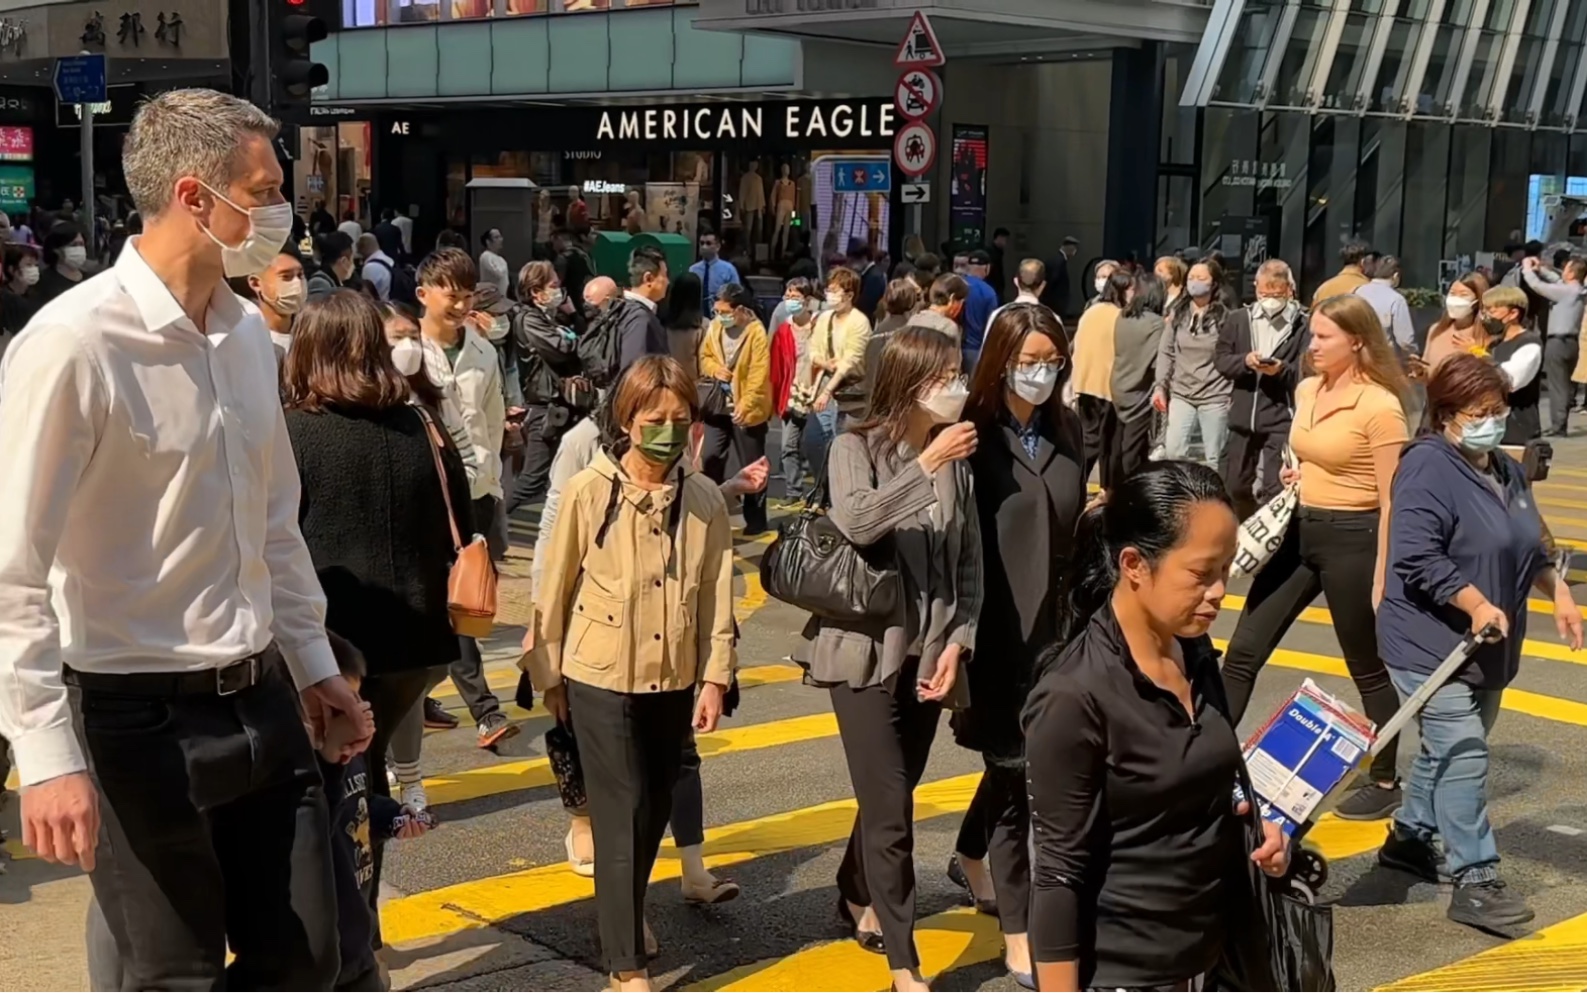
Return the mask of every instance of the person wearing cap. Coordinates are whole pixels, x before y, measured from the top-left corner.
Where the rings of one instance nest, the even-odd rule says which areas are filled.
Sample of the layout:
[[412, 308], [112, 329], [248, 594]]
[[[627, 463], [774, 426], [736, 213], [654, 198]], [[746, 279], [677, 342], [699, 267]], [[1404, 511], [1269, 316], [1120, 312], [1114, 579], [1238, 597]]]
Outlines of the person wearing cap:
[[961, 319], [964, 333], [961, 342], [967, 372], [973, 369], [975, 359], [979, 354], [988, 322], [993, 312], [998, 308], [1000, 300], [998, 293], [987, 280], [992, 266], [992, 255], [985, 249], [975, 249], [968, 253], [966, 259], [967, 265], [962, 274], [969, 286], [969, 294]]

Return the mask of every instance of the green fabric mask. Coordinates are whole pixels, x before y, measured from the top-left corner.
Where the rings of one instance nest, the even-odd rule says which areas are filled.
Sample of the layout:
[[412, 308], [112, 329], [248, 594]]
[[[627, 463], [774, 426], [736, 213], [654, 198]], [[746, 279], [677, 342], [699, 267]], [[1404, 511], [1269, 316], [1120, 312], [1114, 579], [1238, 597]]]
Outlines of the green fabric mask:
[[652, 463], [669, 466], [679, 458], [687, 444], [689, 433], [689, 425], [684, 423], [668, 423], [659, 425], [644, 425], [640, 427], [641, 438], [638, 447], [641, 454]]

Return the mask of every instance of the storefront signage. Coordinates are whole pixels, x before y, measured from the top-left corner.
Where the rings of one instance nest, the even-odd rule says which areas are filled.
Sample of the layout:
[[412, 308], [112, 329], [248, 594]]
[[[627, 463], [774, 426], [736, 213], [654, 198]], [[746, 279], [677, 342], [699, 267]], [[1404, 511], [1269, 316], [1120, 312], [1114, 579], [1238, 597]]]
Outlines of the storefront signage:
[[390, 126], [390, 133], [396, 135], [406, 135], [410, 134], [410, 122], [406, 121], [393, 121]]
[[567, 150], [563, 152], [563, 160], [573, 160], [577, 161], [592, 160], [598, 160], [602, 158], [602, 152], [598, 150]]
[[34, 170], [31, 166], [21, 165], [0, 166], [0, 210], [11, 212], [26, 210], [35, 198]]
[[1231, 160], [1229, 169], [1224, 173], [1221, 182], [1223, 186], [1238, 187], [1253, 187], [1259, 190], [1270, 189], [1289, 189], [1292, 185], [1292, 181], [1287, 175], [1287, 163], [1281, 162], [1276, 163], [1245, 159]]
[[626, 184], [597, 180], [586, 180], [582, 187], [584, 194], [612, 194], [621, 195], [626, 193], [628, 189]]
[[989, 133], [987, 127], [976, 125], [954, 125], [952, 134], [950, 187], [949, 196], [950, 236], [957, 246], [964, 248], [980, 247], [985, 241], [987, 195], [986, 187], [989, 156]]
[[27, 162], [33, 160], [34, 148], [33, 128], [24, 126], [0, 126], [0, 161], [13, 162]]
[[601, 110], [595, 136], [596, 141], [721, 140], [778, 140], [794, 142], [859, 138], [893, 138], [898, 114], [889, 99], [830, 103], [796, 102], [766, 104], [725, 104], [697, 107], [668, 107]]
[[879, 0], [745, 0], [745, 15], [777, 15], [793, 13], [819, 13], [878, 9]]

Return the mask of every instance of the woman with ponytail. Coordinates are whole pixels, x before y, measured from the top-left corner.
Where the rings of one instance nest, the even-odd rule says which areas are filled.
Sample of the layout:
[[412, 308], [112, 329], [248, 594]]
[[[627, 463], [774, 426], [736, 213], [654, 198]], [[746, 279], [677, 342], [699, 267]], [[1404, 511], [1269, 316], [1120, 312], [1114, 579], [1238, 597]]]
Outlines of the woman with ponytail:
[[1105, 500], [1082, 515], [1065, 594], [1063, 647], [1051, 649], [1024, 711], [1028, 790], [1034, 845], [1030, 942], [1039, 989], [1050, 991], [1101, 989], [1188, 990], [1218, 962], [1229, 934], [1227, 909], [1245, 898], [1241, 859], [1250, 858], [1272, 876], [1282, 875], [1289, 861], [1282, 833], [1271, 823], [1258, 850], [1246, 852], [1245, 802], [1235, 797], [1243, 763], [1208, 631], [1218, 615], [1236, 545], [1237, 522], [1219, 475], [1204, 465], [1163, 461], [1115, 485]]

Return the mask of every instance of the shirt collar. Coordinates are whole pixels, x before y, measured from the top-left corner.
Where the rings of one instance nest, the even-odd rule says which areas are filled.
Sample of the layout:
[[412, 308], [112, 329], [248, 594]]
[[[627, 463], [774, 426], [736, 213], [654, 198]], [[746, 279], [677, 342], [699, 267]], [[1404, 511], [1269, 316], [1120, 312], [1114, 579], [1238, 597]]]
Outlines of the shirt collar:
[[624, 297], [640, 303], [653, 313], [658, 309], [656, 303], [648, 298], [636, 293], [632, 289], [624, 290]]
[[[129, 238], [114, 267], [117, 279], [137, 309], [145, 325], [153, 332], [180, 325], [196, 331], [194, 324], [166, 285], [142, 257], [138, 247], [142, 235]], [[235, 327], [245, 315], [239, 299], [222, 279], [212, 292], [208, 308], [227, 327]]]
[[1035, 294], [1024, 290], [1022, 290], [1017, 294], [1016, 303], [1021, 303], [1036, 304], [1040, 302], [1040, 298]]

